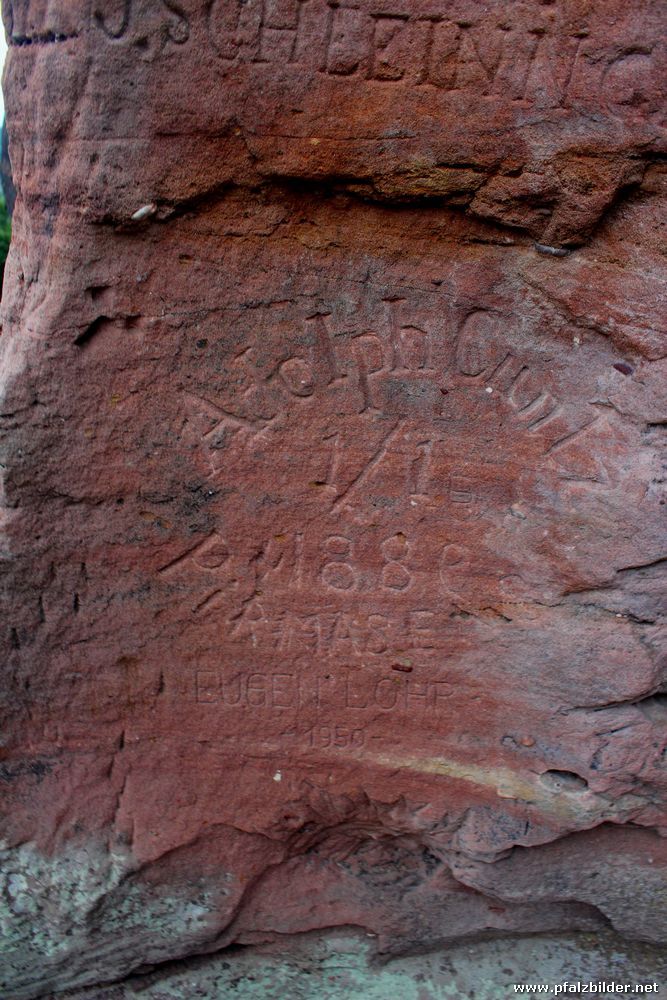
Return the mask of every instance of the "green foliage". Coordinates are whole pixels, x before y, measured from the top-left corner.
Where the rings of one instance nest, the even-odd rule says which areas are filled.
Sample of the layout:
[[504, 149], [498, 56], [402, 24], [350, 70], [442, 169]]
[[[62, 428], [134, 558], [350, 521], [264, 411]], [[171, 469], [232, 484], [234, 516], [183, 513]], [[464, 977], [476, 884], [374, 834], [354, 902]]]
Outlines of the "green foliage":
[[7, 257], [11, 235], [11, 220], [7, 212], [4, 195], [0, 195], [0, 265], [3, 265]]

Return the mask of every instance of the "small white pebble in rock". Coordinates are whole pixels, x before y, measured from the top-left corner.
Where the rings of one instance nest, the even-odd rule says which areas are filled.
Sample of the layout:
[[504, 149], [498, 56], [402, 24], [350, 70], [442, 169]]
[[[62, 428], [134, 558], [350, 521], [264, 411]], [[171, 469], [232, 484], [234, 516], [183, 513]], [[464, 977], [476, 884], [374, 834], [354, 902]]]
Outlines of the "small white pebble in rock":
[[153, 203], [143, 205], [143, 206], [133, 213], [131, 217], [131, 221], [140, 221], [153, 215], [157, 210], [157, 206]]
[[490, 394], [493, 393], [493, 388], [491, 387], [486, 387], [485, 391]]
[[569, 250], [562, 247], [555, 247], [539, 243], [535, 243], [534, 246], [535, 250], [539, 253], [556, 257], [563, 257], [568, 256]]
[[282, 775], [281, 771], [277, 771], [273, 776], [273, 780], [279, 783], [282, 779]]

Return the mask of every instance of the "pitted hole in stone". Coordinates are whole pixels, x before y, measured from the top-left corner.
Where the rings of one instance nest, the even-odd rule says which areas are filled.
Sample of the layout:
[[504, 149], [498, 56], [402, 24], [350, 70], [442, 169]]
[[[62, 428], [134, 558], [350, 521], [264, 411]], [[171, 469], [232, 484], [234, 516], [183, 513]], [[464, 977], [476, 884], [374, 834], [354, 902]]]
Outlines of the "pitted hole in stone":
[[553, 792], [578, 793], [585, 791], [588, 787], [588, 782], [579, 775], [574, 772], [562, 770], [552, 769], [541, 774], [539, 779], [542, 785]]
[[648, 720], [656, 723], [667, 724], [667, 692], [658, 692], [650, 696], [642, 699], [635, 703], [637, 707]]
[[282, 362], [279, 368], [280, 375], [284, 382], [289, 392], [296, 396], [305, 397], [312, 395], [315, 390], [315, 380], [314, 375], [309, 365], [302, 358], [291, 358]]
[[100, 315], [93, 320], [74, 340], [74, 344], [78, 347], [84, 348], [105, 325], [114, 321], [111, 317], [104, 315]]

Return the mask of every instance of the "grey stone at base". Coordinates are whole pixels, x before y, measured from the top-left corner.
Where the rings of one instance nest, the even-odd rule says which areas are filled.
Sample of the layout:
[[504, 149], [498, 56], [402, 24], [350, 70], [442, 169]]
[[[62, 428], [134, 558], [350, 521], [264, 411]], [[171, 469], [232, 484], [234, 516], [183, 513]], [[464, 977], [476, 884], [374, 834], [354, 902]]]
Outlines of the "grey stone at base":
[[[364, 1000], [508, 1000], [520, 995], [514, 985], [575, 983], [658, 984], [660, 990], [647, 996], [667, 996], [667, 956], [662, 949], [642, 943], [624, 941], [611, 932], [486, 939], [450, 946], [427, 954], [397, 958], [385, 964], [372, 963], [373, 940], [351, 928], [334, 932], [300, 935], [285, 943], [232, 949], [212, 955], [174, 963], [143, 975], [136, 975], [118, 985], [57, 994], [59, 1000], [196, 1000]], [[562, 992], [560, 996], [635, 996], [635, 992], [617, 993], [607, 991], [591, 993]]]

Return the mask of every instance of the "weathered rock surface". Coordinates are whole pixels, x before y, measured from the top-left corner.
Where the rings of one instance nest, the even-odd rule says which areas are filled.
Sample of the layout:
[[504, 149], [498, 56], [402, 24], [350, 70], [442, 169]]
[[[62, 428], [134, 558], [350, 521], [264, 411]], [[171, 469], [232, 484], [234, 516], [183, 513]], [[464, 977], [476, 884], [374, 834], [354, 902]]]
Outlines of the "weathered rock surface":
[[11, 51], [5, 78], [12, 164], [18, 191], [0, 335], [3, 613], [2, 996], [20, 999], [113, 979], [167, 960], [329, 927], [364, 927], [385, 957], [478, 934], [613, 928], [630, 939], [667, 941], [667, 676], [664, 621], [665, 269], [665, 9], [660, 0], [523, 2], [361, 0], [355, 6], [314, 0], [75, 0], [62, 5], [16, 0], [2, 5]]

